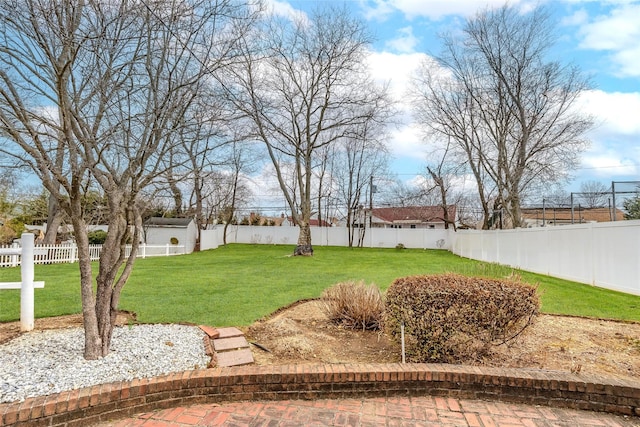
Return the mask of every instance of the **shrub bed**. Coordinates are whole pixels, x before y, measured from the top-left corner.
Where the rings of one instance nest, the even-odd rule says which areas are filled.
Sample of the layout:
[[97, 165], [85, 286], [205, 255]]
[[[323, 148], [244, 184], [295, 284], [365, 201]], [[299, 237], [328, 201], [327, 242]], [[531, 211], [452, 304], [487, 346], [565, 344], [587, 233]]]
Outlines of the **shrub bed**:
[[518, 336], [533, 320], [538, 313], [540, 304], [535, 287], [512, 280], [470, 277], [454, 274], [412, 276], [396, 279], [386, 293], [385, 330], [400, 342], [401, 324], [405, 326], [405, 354], [408, 362], [422, 362], [467, 363], [483, 359], [488, 355], [492, 346], [503, 344]]

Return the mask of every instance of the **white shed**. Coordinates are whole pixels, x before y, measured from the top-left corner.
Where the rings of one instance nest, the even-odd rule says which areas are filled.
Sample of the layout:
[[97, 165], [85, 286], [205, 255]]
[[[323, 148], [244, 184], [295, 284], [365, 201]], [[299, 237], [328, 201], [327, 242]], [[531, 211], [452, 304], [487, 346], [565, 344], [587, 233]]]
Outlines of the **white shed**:
[[171, 244], [180, 245], [185, 247], [185, 253], [192, 253], [195, 247], [197, 238], [197, 226], [193, 218], [172, 218], [152, 217], [146, 221], [144, 226], [145, 232], [145, 243], [148, 245], [162, 245]]

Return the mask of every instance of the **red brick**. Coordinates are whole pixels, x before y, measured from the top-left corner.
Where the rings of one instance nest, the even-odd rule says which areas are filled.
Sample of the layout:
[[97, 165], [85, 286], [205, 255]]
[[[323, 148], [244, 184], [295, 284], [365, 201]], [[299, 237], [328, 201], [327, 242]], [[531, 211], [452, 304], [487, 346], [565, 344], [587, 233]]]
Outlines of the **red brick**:
[[20, 407], [18, 411], [18, 421], [27, 421], [30, 419], [31, 411], [31, 406], [33, 402], [32, 400], [28, 400], [20, 404]]
[[44, 404], [46, 401], [46, 396], [42, 396], [34, 399], [34, 400], [31, 407], [31, 412], [30, 419], [34, 420], [39, 418], [43, 416], [44, 410]]
[[19, 406], [17, 405], [11, 405], [4, 409], [3, 419], [3, 423], [6, 425], [13, 424], [18, 421]]
[[59, 394], [58, 393], [57, 400], [56, 408], [55, 410], [56, 414], [60, 414], [68, 411], [68, 405], [69, 393], [70, 392], [66, 391]]
[[218, 328], [219, 338], [225, 338], [241, 336], [243, 335], [242, 331], [234, 327], [227, 327], [223, 328]]
[[100, 401], [100, 392], [101, 388], [100, 384], [95, 386], [91, 387], [89, 401], [89, 406], [93, 406], [97, 405]]
[[219, 337], [220, 333], [218, 329], [212, 326], [200, 325], [199, 328], [210, 338], [214, 339]]
[[46, 416], [50, 416], [55, 414], [56, 407], [57, 403], [56, 396], [48, 396], [43, 406], [43, 415]]

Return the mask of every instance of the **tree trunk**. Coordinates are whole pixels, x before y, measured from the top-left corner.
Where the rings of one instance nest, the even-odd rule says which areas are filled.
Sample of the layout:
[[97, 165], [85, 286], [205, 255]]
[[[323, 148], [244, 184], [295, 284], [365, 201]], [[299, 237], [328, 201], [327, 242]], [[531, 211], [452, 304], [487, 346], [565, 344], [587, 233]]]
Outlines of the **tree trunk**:
[[85, 336], [84, 358], [88, 360], [94, 360], [102, 357], [102, 341], [100, 337], [95, 303], [96, 299], [94, 292], [92, 266], [89, 251], [88, 235], [79, 230], [86, 230], [86, 225], [80, 213], [81, 212], [79, 202], [71, 206], [72, 222], [76, 237], [76, 242], [78, 253], [83, 320]]
[[294, 252], [294, 256], [313, 256], [313, 248], [311, 244], [311, 235], [310, 224], [304, 222], [299, 223], [300, 231], [297, 245]]
[[62, 210], [60, 208], [58, 201], [54, 195], [49, 195], [48, 207], [47, 220], [47, 227], [42, 244], [47, 245], [52, 245], [56, 244], [57, 237], [57, 233], [60, 225], [62, 224], [63, 214]]

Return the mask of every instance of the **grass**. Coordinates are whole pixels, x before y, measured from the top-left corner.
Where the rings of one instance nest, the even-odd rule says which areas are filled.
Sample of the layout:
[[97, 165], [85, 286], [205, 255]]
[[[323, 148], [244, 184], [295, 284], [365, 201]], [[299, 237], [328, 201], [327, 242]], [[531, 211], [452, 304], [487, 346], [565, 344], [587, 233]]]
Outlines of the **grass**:
[[[384, 291], [395, 278], [408, 275], [450, 272], [505, 278], [514, 272], [510, 268], [461, 258], [443, 250], [385, 249], [326, 247], [316, 247], [314, 257], [288, 257], [294, 251], [292, 246], [268, 245], [242, 245], [238, 244], [184, 256], [137, 259], [133, 273], [122, 294], [120, 308], [136, 312], [139, 321], [147, 323], [168, 323], [181, 322], [222, 326], [245, 326], [281, 307], [301, 299], [318, 297], [325, 288], [342, 281], [359, 280], [377, 284]], [[640, 321], [640, 297], [526, 272], [517, 272], [525, 282], [539, 285], [543, 312], [603, 318]], [[81, 312], [78, 264], [54, 265], [36, 265], [34, 278], [45, 281], [45, 288], [35, 290], [35, 316], [43, 317]], [[0, 321], [19, 320], [19, 290], [1, 290], [0, 295]], [[21, 278], [18, 268], [0, 268], [0, 281], [16, 281]]]

